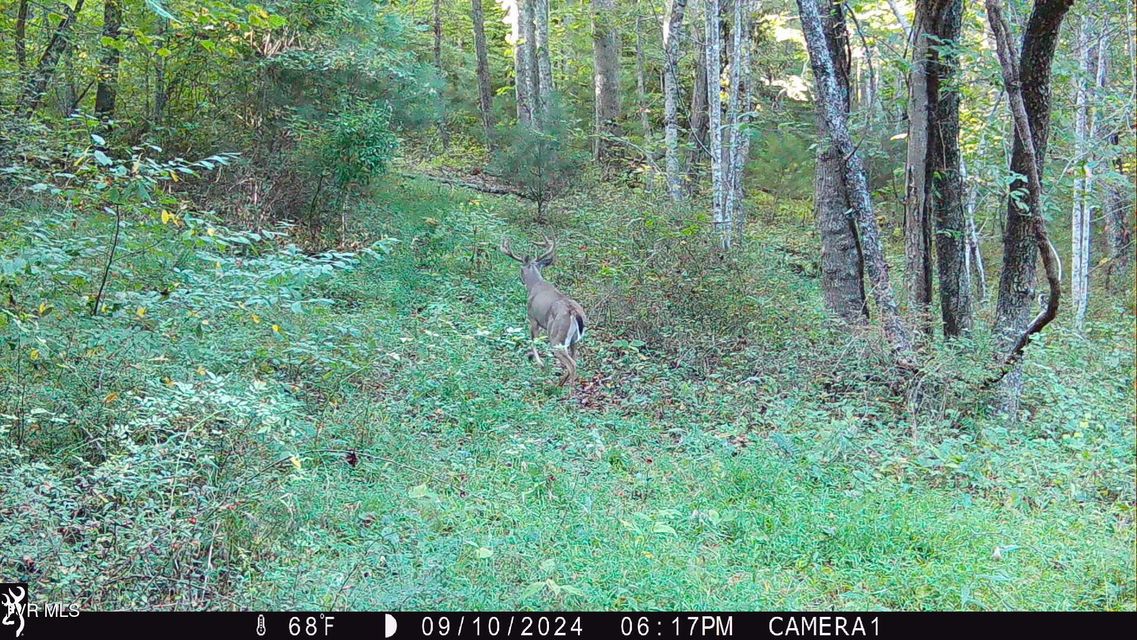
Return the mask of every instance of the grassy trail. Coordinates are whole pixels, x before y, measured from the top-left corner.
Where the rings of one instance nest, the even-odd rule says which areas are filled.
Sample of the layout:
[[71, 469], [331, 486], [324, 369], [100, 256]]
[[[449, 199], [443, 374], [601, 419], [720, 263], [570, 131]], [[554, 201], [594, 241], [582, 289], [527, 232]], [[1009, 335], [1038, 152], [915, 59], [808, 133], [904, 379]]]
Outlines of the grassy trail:
[[[1132, 523], [1093, 503], [1057, 503], [1046, 509], [1019, 508], [982, 496], [912, 481], [903, 473], [859, 473], [848, 460], [812, 454], [820, 445], [785, 431], [800, 446], [791, 454], [760, 434], [743, 444], [722, 434], [714, 393], [692, 392], [679, 404], [659, 389], [686, 389], [725, 382], [654, 378], [658, 370], [642, 369], [649, 356], [616, 347], [604, 330], [591, 328], [582, 363], [582, 378], [621, 372], [622, 388], [592, 392], [622, 400], [586, 406], [552, 386], [556, 374], [525, 361], [524, 295], [513, 268], [456, 240], [474, 208], [481, 232], [522, 234], [499, 217], [504, 205], [476, 202], [471, 194], [413, 182], [376, 198], [374, 214], [399, 230], [400, 244], [384, 262], [333, 279], [321, 292], [336, 301], [333, 311], [304, 321], [357, 328], [371, 365], [347, 381], [308, 392], [299, 384], [313, 432], [302, 467], [282, 482], [280, 498], [257, 516], [281, 523], [288, 545], [269, 569], [248, 579], [241, 589], [269, 607], [362, 609], [419, 608], [746, 609], [1133, 608]], [[799, 417], [825, 414], [800, 410], [795, 421], [804, 430], [825, 430]], [[807, 399], [783, 398], [787, 415]], [[358, 465], [346, 458], [348, 451], [358, 451]]]

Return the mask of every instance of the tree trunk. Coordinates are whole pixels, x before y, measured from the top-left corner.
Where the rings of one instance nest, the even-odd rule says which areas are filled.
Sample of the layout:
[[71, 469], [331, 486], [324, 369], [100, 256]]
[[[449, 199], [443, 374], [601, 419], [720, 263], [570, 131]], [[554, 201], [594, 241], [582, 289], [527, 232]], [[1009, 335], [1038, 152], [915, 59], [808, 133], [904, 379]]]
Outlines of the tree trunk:
[[695, 69], [689, 120], [689, 130], [690, 152], [688, 160], [687, 189], [693, 194], [698, 186], [701, 162], [709, 155], [709, 123], [708, 100], [707, 63], [705, 42], [700, 41], [695, 37], [699, 30], [692, 29], [693, 40], [696, 40], [697, 61]]
[[[965, 210], [966, 239], [965, 266], [969, 281], [973, 288], [975, 300], [980, 301], [985, 300], [987, 283], [985, 270], [980, 247], [980, 239], [974, 220], [974, 216], [977, 203], [978, 191], [974, 184], [970, 183], [967, 176], [966, 166], [961, 160], [960, 167], [960, 174], [962, 182], [967, 186]], [[974, 279], [970, 275], [974, 273]]]
[[[1116, 292], [1118, 283], [1125, 285], [1125, 279], [1114, 277], [1127, 271], [1132, 243], [1129, 220], [1132, 205], [1133, 177], [1125, 175], [1125, 153], [1119, 150], [1120, 136], [1118, 131], [1095, 133], [1098, 139], [1108, 140], [1112, 148], [1111, 156], [1115, 175], [1107, 175], [1098, 181], [1104, 191], [1102, 211], [1104, 222], [1103, 230], [1105, 234], [1105, 283], [1107, 290]], [[1097, 84], [1103, 91], [1108, 84], [1108, 78], [1111, 68], [1106, 38], [1103, 33], [1099, 46]], [[1133, 43], [1127, 42], [1128, 51], [1133, 52]]]
[[[156, 55], [154, 74], [154, 111], [152, 117], [152, 124], [160, 126], [164, 118], [168, 101], [168, 89], [165, 77], [165, 59]], [[166, 34], [169, 22], [165, 19], [159, 19], [159, 28], [158, 32], [162, 45], [166, 44]]]
[[928, 64], [931, 26], [936, 22], [936, 0], [919, 0], [916, 4], [914, 24], [909, 39], [912, 55], [909, 75], [907, 155], [905, 167], [905, 185], [906, 189], [904, 227], [906, 267], [906, 285], [908, 308], [911, 323], [920, 337], [930, 337], [931, 330], [930, 312], [932, 293], [931, 219], [928, 198], [929, 192], [928, 177], [929, 145], [930, 129], [936, 126], [931, 120], [929, 111], [935, 107], [929, 95]]
[[443, 86], [439, 88], [437, 104], [438, 108], [438, 115], [437, 126], [443, 150], [449, 150], [449, 132], [446, 125], [444, 87], [444, 73], [441, 56], [442, 42], [441, 0], [434, 0], [432, 15], [433, 37], [433, 62]]
[[[850, 215], [851, 208], [845, 185], [843, 157], [830, 139], [820, 103], [817, 110], [818, 136], [817, 159], [814, 180], [814, 214], [821, 242], [821, 276], [823, 295], [827, 308], [840, 319], [851, 325], [863, 325], [867, 323], [868, 315], [864, 289], [864, 263], [855, 222]], [[828, 49], [833, 54], [834, 78], [842, 101], [841, 108], [847, 119], [849, 110], [849, 64], [846, 45], [848, 37], [844, 14], [844, 3], [826, 0], [826, 11], [822, 25]]]
[[1075, 101], [1075, 124], [1074, 129], [1076, 170], [1072, 194], [1073, 206], [1071, 220], [1071, 300], [1074, 311], [1075, 328], [1079, 331], [1083, 330], [1089, 294], [1090, 246], [1091, 231], [1090, 220], [1091, 215], [1089, 197], [1092, 187], [1092, 175], [1088, 156], [1092, 99], [1090, 85], [1095, 56], [1091, 41], [1090, 16], [1082, 16], [1078, 31], [1076, 44], [1078, 55], [1079, 69], [1074, 79]]
[[738, 82], [738, 105], [732, 134], [731, 187], [733, 204], [732, 217], [736, 241], [743, 242], [746, 221], [744, 176], [746, 163], [749, 157], [750, 141], [750, 132], [744, 125], [749, 121], [752, 108], [751, 65], [751, 41], [753, 28], [751, 0], [736, 0], [736, 24], [736, 28], [742, 35], [742, 39], [736, 39], [736, 59], [739, 65]]
[[878, 80], [874, 60], [873, 47], [869, 43], [856, 19], [855, 14], [851, 14], [854, 20], [854, 24], [861, 42], [865, 67], [863, 93], [859, 106], [867, 109], [866, 119], [871, 121], [879, 106], [879, 97]]
[[49, 83], [61, 58], [71, 50], [70, 34], [74, 23], [84, 4], [84, 0], [78, 0], [73, 7], [66, 3], [62, 4], [63, 15], [54, 31], [35, 68], [26, 80], [18, 102], [20, 112], [29, 116], [38, 108], [46, 92]]
[[550, 55], [549, 32], [549, 0], [537, 0], [534, 9], [534, 33], [535, 79], [534, 89], [535, 98], [534, 102], [539, 121], [542, 127], [547, 123], [550, 97], [554, 89]]
[[723, 135], [721, 123], [721, 76], [720, 59], [721, 43], [720, 4], [719, 0], [706, 0], [706, 11], [705, 45], [707, 72], [707, 87], [712, 185], [712, 218], [715, 229], [719, 236], [722, 248], [729, 249], [731, 236], [730, 223], [725, 206], [725, 192], [723, 164]]
[[844, 162], [844, 176], [851, 207], [856, 216], [863, 243], [862, 247], [876, 302], [880, 312], [883, 332], [900, 366], [911, 367], [912, 342], [909, 332], [900, 315], [891, 286], [878, 224], [873, 209], [863, 162], [849, 135], [846, 108], [847, 95], [843, 95], [837, 80], [832, 55], [826, 40], [822, 20], [815, 0], [797, 0], [802, 28], [818, 90], [820, 107], [832, 140]]
[[533, 59], [532, 51], [533, 39], [532, 0], [514, 0], [507, 8], [507, 20], [511, 28], [510, 38], [514, 48], [514, 79], [517, 120], [521, 125], [532, 125], [534, 112]]
[[958, 337], [970, 331], [973, 320], [973, 307], [968, 262], [967, 219], [964, 211], [962, 161], [959, 144], [960, 122], [959, 116], [960, 96], [958, 89], [958, 56], [947, 54], [944, 45], [959, 46], [964, 0], [940, 0], [930, 34], [936, 38], [941, 48], [932, 51], [928, 63], [927, 82], [930, 126], [925, 184], [927, 190], [925, 201], [928, 205], [934, 230], [943, 330], [945, 337]]
[[14, 28], [14, 42], [15, 55], [21, 83], [27, 81], [25, 76], [27, 68], [26, 41], [26, 31], [28, 18], [29, 0], [20, 0], [17, 11], [17, 16]]
[[479, 107], [487, 148], [493, 148], [493, 95], [489, 68], [487, 47], [484, 24], [484, 13], [482, 0], [471, 0], [471, 15], [473, 24], [476, 56], [476, 71], [478, 86]]
[[[1132, 182], [1131, 177], [1119, 177], [1105, 181], [1106, 194], [1104, 208], [1109, 258], [1106, 268], [1106, 287], [1111, 290], [1121, 289], [1117, 284], [1124, 285], [1125, 281], [1123, 277], [1129, 266], [1129, 258], [1132, 248], [1132, 237], [1129, 224], [1130, 213], [1133, 209]], [[1125, 154], [1119, 152], [1115, 160], [1115, 171], [1123, 176]], [[1119, 144], [1120, 135], [1115, 131], [1109, 137], [1110, 143], [1115, 146]]]
[[612, 138], [619, 136], [620, 100], [619, 64], [620, 46], [619, 35], [615, 20], [615, 0], [592, 0], [593, 16], [594, 92], [595, 132], [594, 157], [608, 172], [614, 151], [619, 143]]
[[[679, 201], [682, 197], [682, 181], [678, 142], [678, 113], [679, 91], [678, 68], [681, 49], [682, 26], [687, 0], [671, 0], [668, 5], [667, 14], [664, 19], [663, 44], [665, 57], [663, 78], [664, 90], [665, 164], [668, 193], [673, 201]], [[695, 114], [694, 110], [691, 117], [694, 122]], [[694, 89], [698, 94], [698, 86]]]
[[908, 21], [903, 14], [900, 8], [897, 4], [895, 0], [888, 0], [888, 4], [907, 40], [911, 38], [911, 27]]
[[[1003, 269], [1001, 273], [994, 329], [1014, 366], [1001, 381], [999, 408], [1015, 417], [1022, 385], [1022, 371], [1017, 361], [1029, 338], [1047, 324], [1056, 312], [1061, 287], [1053, 281], [1057, 275], [1041, 212], [1041, 179], [1049, 130], [1051, 98], [1051, 68], [1062, 22], [1074, 0], [1036, 0], [1022, 39], [1022, 54], [1017, 60], [1013, 53], [1014, 46], [1001, 17], [1001, 10], [996, 0], [986, 0], [989, 20], [999, 42], [1000, 60], [1004, 70], [1004, 81], [1015, 122], [1015, 135], [1010, 169], [1013, 174], [1027, 177], [1027, 182], [1017, 179], [1009, 185], [1009, 193], [1026, 189], [1032, 201], [1030, 209], [1023, 209], [1014, 197], [1008, 197], [1006, 205], [1006, 225], [1003, 244]], [[1031, 321], [1037, 265], [1041, 246], [1047, 249], [1042, 255], [1050, 287], [1050, 295], [1044, 312]]]
[[636, 64], [635, 69], [636, 73], [637, 107], [640, 120], [642, 137], [646, 140], [651, 137], [651, 130], [646, 89], [645, 68], [643, 36], [642, 26], [643, 16], [637, 14], [635, 23], [636, 45], [635, 44]]
[[[95, 114], [104, 124], [114, 118], [116, 103], [120, 55], [116, 46], [104, 44], [102, 56], [100, 64], [95, 104]], [[104, 21], [102, 34], [104, 39], [113, 40], [118, 40], [121, 26], [121, 0], [104, 0]]]
[[744, 0], [732, 0], [732, 19], [730, 25], [730, 37], [727, 58], [729, 69], [728, 101], [726, 107], [726, 121], [723, 126], [724, 144], [723, 176], [724, 190], [724, 216], [727, 221], [726, 230], [730, 237], [723, 246], [729, 246], [741, 236], [739, 224], [737, 196], [739, 181], [735, 173], [740, 134], [739, 122], [742, 75], [742, 60], [744, 25]]

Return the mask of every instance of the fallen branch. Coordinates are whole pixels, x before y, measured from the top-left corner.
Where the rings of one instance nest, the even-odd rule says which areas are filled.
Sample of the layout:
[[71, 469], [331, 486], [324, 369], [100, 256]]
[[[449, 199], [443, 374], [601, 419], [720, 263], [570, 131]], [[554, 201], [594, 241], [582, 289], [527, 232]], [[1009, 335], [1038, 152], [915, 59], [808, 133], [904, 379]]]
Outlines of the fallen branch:
[[492, 195], [510, 195], [525, 199], [532, 200], [531, 198], [517, 189], [508, 185], [485, 182], [475, 182], [462, 178], [436, 175], [424, 172], [418, 173], [401, 172], [399, 175], [406, 178], [424, 178], [453, 186], [457, 186]]

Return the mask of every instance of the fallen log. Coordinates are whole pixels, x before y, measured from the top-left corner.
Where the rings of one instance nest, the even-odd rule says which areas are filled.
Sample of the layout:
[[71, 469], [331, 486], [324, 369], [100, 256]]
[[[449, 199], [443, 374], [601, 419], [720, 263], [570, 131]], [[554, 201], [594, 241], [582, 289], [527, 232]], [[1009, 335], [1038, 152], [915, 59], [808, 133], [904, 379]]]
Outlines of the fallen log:
[[524, 199], [531, 200], [531, 198], [512, 186], [486, 181], [474, 181], [457, 177], [442, 176], [423, 172], [418, 173], [400, 172], [400, 176], [406, 178], [423, 178], [453, 186], [466, 188], [483, 193], [495, 195], [510, 195]]

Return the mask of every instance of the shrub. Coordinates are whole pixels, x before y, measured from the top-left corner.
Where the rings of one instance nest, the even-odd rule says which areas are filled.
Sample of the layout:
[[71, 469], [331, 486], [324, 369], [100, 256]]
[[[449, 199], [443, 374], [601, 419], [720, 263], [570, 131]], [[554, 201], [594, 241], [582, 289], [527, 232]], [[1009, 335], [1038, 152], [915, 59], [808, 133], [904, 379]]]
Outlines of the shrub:
[[385, 104], [371, 104], [355, 102], [322, 121], [311, 123], [299, 117], [292, 118], [292, 129], [298, 142], [290, 157], [307, 194], [302, 217], [316, 231], [322, 228], [329, 216], [340, 216], [342, 236], [346, 236], [346, 208], [350, 198], [361, 195], [372, 179], [386, 171], [398, 147], [398, 142], [391, 128], [391, 109]]
[[545, 222], [547, 204], [565, 191], [583, 166], [583, 160], [580, 153], [569, 149], [566, 143], [567, 132], [555, 106], [551, 106], [546, 125], [542, 128], [519, 124], [507, 130], [503, 137], [503, 143], [491, 166], [491, 171], [516, 188], [524, 197], [537, 203], [537, 222]]

